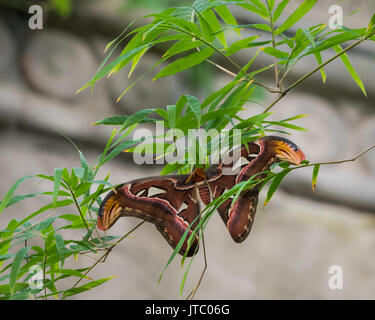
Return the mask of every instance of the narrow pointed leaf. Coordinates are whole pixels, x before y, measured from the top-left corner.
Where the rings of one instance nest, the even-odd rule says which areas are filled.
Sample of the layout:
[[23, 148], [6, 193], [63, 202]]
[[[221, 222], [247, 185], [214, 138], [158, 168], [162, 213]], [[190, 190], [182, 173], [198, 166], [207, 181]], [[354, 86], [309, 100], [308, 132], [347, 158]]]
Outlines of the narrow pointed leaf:
[[310, 11], [312, 7], [316, 4], [317, 0], [305, 0], [288, 18], [276, 31], [276, 34], [279, 34], [289, 29], [293, 26]]
[[212, 48], [206, 48], [198, 52], [196, 52], [189, 55], [171, 63], [159, 72], [154, 79], [154, 80], [172, 75], [188, 69], [201, 63], [213, 55], [214, 51]]
[[7, 206], [9, 202], [10, 202], [15, 191], [22, 182], [28, 179], [34, 177], [32, 176], [26, 176], [21, 178], [12, 186], [4, 197], [0, 204], [0, 215]]
[[[363, 83], [358, 74], [352, 65], [347, 54], [345, 53], [340, 56], [340, 57], [345, 66], [352, 77], [354, 81], [355, 81], [362, 91], [365, 96], [367, 96], [367, 94]], [[338, 45], [337, 45], [333, 47], [336, 52], [338, 53], [342, 52], [343, 49]]]
[[59, 189], [61, 184], [62, 178], [63, 169], [61, 168], [56, 168], [54, 171], [54, 182], [53, 199], [53, 204], [55, 204], [57, 200]]
[[67, 297], [81, 293], [92, 289], [114, 278], [115, 277], [109, 277], [107, 278], [100, 279], [98, 280], [94, 280], [89, 282], [84, 285], [71, 289], [66, 290], [63, 295], [64, 298]]
[[316, 188], [317, 180], [320, 167], [320, 165], [318, 164], [314, 166], [312, 178], [312, 188], [315, 193]]
[[284, 178], [290, 171], [290, 169], [286, 169], [281, 172], [282, 173], [277, 174], [275, 178], [273, 180], [268, 190], [265, 201], [264, 202], [264, 206], [266, 206], [269, 202], [277, 189]]
[[18, 277], [18, 273], [21, 266], [22, 262], [26, 256], [29, 250], [29, 247], [24, 247], [19, 250], [16, 255], [14, 259], [11, 267], [9, 283], [9, 290], [12, 297], [14, 293], [15, 292], [16, 282]]
[[277, 22], [285, 8], [287, 6], [290, 1], [291, 0], [283, 0], [277, 7], [274, 13], [273, 17], [274, 23]]

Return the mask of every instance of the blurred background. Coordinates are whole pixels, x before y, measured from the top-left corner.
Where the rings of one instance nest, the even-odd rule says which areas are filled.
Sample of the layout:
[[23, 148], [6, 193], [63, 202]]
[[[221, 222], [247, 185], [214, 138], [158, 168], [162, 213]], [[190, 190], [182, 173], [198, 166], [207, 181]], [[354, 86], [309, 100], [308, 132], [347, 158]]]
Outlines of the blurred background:
[[[75, 92], [94, 75], [104, 58], [104, 48], [134, 19], [146, 14], [191, 1], [145, 0], [60, 0], [42, 1], [0, 0], [0, 199], [12, 184], [22, 176], [40, 173], [51, 175], [54, 168], [79, 166], [79, 158], [73, 147], [58, 131], [71, 138], [91, 162], [102, 151], [111, 129], [89, 125], [95, 121], [115, 114], [130, 114], [143, 108], [162, 107], [174, 103], [183, 92], [202, 98], [231, 79], [207, 63], [187, 72], [153, 82], [152, 75], [143, 79], [117, 104], [116, 99], [130, 83], [125, 70], [110, 78], [100, 81], [93, 91]], [[311, 168], [294, 172], [285, 180], [269, 205], [263, 209], [260, 202], [254, 226], [248, 239], [241, 244], [234, 244], [218, 215], [212, 218], [206, 230], [208, 270], [196, 297], [197, 299], [375, 299], [375, 152], [371, 152], [353, 163], [321, 167], [316, 193], [311, 190]], [[333, 62], [326, 69], [328, 77], [324, 85], [319, 72], [285, 97], [273, 110], [275, 120], [305, 113], [311, 115], [295, 123], [309, 129], [307, 133], [297, 132], [292, 138], [311, 161], [332, 161], [350, 158], [375, 142], [375, 64], [375, 44], [368, 42], [350, 51], [349, 57], [366, 86], [368, 97], [364, 97], [340, 61]], [[95, 290], [79, 295], [74, 299], [177, 299], [183, 272], [177, 258], [168, 270], [158, 287], [157, 280], [171, 253], [170, 247], [151, 223], [133, 233], [133, 238], [125, 241], [112, 252], [104, 264], [100, 264], [90, 273], [93, 278], [117, 276]], [[351, 28], [366, 26], [375, 10], [375, 2], [370, 0], [322, 1], [295, 28], [327, 23], [331, 15], [328, 10], [332, 4], [340, 4], [344, 10], [344, 25]], [[111, 172], [111, 183], [116, 184], [140, 177], [160, 174], [161, 167], [154, 166], [136, 166], [125, 153], [106, 165], [103, 176]], [[3, 226], [12, 218], [22, 217], [46, 203], [42, 197], [18, 203], [0, 216], [0, 222]], [[44, 9], [44, 30], [30, 30], [28, 9], [31, 4], [42, 4]], [[265, 91], [256, 90], [257, 103], [248, 103], [244, 116], [250, 116], [262, 110], [273, 99]], [[328, 285], [330, 265], [342, 266], [344, 274], [343, 290], [331, 290]], [[202, 251], [195, 260], [187, 281], [186, 295], [197, 282], [203, 267]], [[293, 81], [316, 66], [316, 62], [305, 58], [293, 70], [288, 81]], [[122, 235], [137, 223], [137, 219], [129, 218], [120, 220], [107, 234]], [[134, 76], [141, 74], [157, 61], [160, 53], [155, 49], [144, 57]], [[44, 192], [42, 185], [30, 182], [22, 185], [18, 193]], [[241, 24], [258, 23], [257, 18], [237, 9], [236, 16]], [[255, 53], [250, 49], [236, 55], [235, 60], [243, 66]], [[258, 55], [255, 68], [272, 63], [266, 55]], [[272, 84], [274, 73], [263, 73], [259, 80]], [[75, 263], [85, 266], [92, 262], [86, 257]], [[296, 8], [302, 1], [292, 0], [289, 8]], [[251, 30], [245, 30], [243, 35], [251, 34]], [[141, 25], [146, 19], [135, 24]]]

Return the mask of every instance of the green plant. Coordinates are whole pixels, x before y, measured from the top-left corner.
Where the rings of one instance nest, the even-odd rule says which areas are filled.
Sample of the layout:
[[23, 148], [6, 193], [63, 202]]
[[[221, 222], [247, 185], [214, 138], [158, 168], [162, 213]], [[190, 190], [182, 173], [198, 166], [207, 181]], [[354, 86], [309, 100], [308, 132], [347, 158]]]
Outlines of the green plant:
[[[273, 0], [196, 0], [192, 6], [170, 8], [158, 14], [149, 15], [154, 21], [132, 30], [133, 23], [105, 48], [110, 52], [96, 74], [80, 91], [94, 86], [96, 82], [105, 76], [110, 76], [130, 64], [130, 77], [142, 58], [152, 47], [162, 44], [165, 51], [161, 58], [147, 73], [154, 72], [155, 67], [163, 62], [168, 62], [166, 66], [155, 75], [155, 80], [181, 72], [205, 62], [234, 77], [231, 81], [201, 102], [194, 96], [182, 94], [176, 103], [165, 108], [145, 109], [132, 115], [114, 116], [100, 120], [94, 124], [115, 126], [101, 155], [90, 165], [78, 149], [81, 165], [73, 169], [57, 168], [52, 176], [38, 174], [20, 179], [7, 193], [0, 204], [0, 215], [7, 207], [23, 200], [40, 194], [14, 195], [15, 190], [25, 179], [34, 178], [50, 181], [51, 189], [41, 194], [50, 197], [51, 202], [21, 221], [14, 219], [0, 232], [0, 281], [0, 294], [3, 299], [45, 298], [52, 296], [63, 298], [89, 290], [110, 279], [91, 280], [87, 275], [99, 262], [104, 260], [113, 248], [143, 223], [139, 224], [121, 238], [100, 236], [95, 226], [96, 221], [95, 214], [101, 201], [101, 195], [114, 187], [109, 182], [109, 175], [102, 181], [95, 180], [101, 167], [124, 150], [130, 151], [142, 140], [128, 140], [128, 135], [142, 123], [153, 123], [162, 119], [166, 129], [179, 129], [186, 135], [188, 130], [201, 128], [222, 130], [229, 126], [228, 136], [232, 136], [235, 128], [241, 131], [242, 142], [252, 141], [261, 136], [271, 132], [289, 133], [288, 130], [306, 131], [292, 122], [306, 115], [299, 115], [277, 121], [269, 121], [270, 110], [291, 90], [315, 73], [320, 71], [324, 82], [326, 78], [324, 67], [333, 60], [340, 58], [354, 80], [366, 95], [364, 86], [345, 53], [365, 41], [375, 41], [375, 15], [367, 27], [358, 29], [340, 28], [332, 31], [322, 24], [294, 31], [292, 27], [308, 13], [318, 0], [305, 0], [283, 23], [278, 20], [287, 7], [290, 0], [277, 1]], [[310, 163], [306, 161], [299, 166], [293, 167], [284, 162], [274, 165], [261, 182], [263, 187], [269, 184], [265, 205], [270, 200], [285, 176], [292, 171], [313, 166], [312, 183], [314, 190], [320, 166], [352, 161], [375, 147], [371, 146], [353, 159], [322, 163]], [[237, 197], [240, 193], [253, 187], [260, 180], [251, 179], [236, 186], [215, 200], [202, 211], [201, 220], [189, 240], [196, 234], [203, 240], [204, 230], [210, 218], [220, 204], [231, 196]], [[264, 108], [263, 112], [246, 119], [237, 116], [247, 101], [252, 101], [255, 90], [260, 88], [276, 96], [274, 101]], [[317, 59], [317, 67], [287, 87], [283, 87], [289, 71], [303, 58], [312, 55]], [[92, 266], [82, 269], [64, 269], [64, 263], [68, 259], [89, 253], [103, 252]], [[240, 26], [231, 11], [233, 5], [261, 19], [265, 22]], [[30, 266], [39, 265], [43, 274], [41, 287], [33, 290], [28, 284]], [[177, 163], [165, 164], [161, 174], [191, 172], [193, 166], [187, 162]], [[258, 48], [256, 53], [245, 66], [238, 65], [233, 57], [234, 53], [247, 48]], [[163, 157], [175, 141], [159, 143], [154, 142], [155, 136], [150, 136], [149, 152], [157, 151]], [[257, 70], [251, 70], [254, 61], [260, 53], [273, 56], [274, 62]], [[268, 69], [274, 69], [275, 85], [271, 88], [258, 80], [257, 76]], [[76, 286], [67, 290], [58, 290], [59, 283], [69, 277], [77, 277]], [[243, 29], [262, 30], [263, 35], [240, 38]], [[64, 237], [64, 231], [76, 229], [79, 235], [75, 240]], [[120, 55], [110, 60], [116, 48], [129, 39]], [[335, 55], [324, 63], [321, 52], [335, 50]], [[76, 214], [52, 215], [57, 208], [70, 212], [74, 206]], [[193, 259], [191, 258], [186, 268], [180, 290], [181, 294]], [[26, 245], [34, 238], [43, 239], [43, 247]], [[177, 254], [187, 232], [166, 264], [164, 271]], [[230, 29], [239, 39], [228, 45], [228, 33]], [[220, 138], [215, 136], [209, 143], [209, 153]], [[125, 89], [119, 99], [140, 80], [142, 76]], [[219, 57], [231, 68], [220, 65], [213, 57]], [[89, 279], [85, 285], [77, 286], [82, 279]], [[35, 223], [30, 222], [42, 215], [42, 220]], [[193, 297], [201, 281], [189, 296]], [[197, 163], [194, 165], [204, 167], [209, 164]], [[183, 257], [181, 265], [185, 266], [186, 257]]]

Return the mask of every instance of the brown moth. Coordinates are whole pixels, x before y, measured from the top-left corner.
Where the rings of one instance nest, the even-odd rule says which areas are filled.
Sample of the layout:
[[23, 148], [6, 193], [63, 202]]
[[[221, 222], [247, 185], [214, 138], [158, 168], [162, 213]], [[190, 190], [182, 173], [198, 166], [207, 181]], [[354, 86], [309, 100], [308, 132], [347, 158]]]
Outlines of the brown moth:
[[[189, 230], [187, 240], [199, 221], [200, 209], [200, 201], [207, 205], [214, 199], [220, 196], [235, 185], [250, 178], [255, 175], [268, 169], [274, 162], [285, 161], [298, 166], [305, 158], [303, 152], [292, 142], [284, 138], [273, 136], [267, 136], [248, 144], [248, 148], [242, 146], [239, 156], [228, 163], [224, 161], [218, 164], [212, 165], [205, 171], [198, 167], [191, 175], [172, 175], [142, 178], [125, 183], [110, 191], [101, 204], [98, 215], [97, 227], [101, 230], [108, 230], [121, 216], [133, 216], [144, 220], [153, 223], [170, 245], [175, 248], [188, 227], [193, 223]], [[253, 223], [257, 207], [259, 188], [255, 187], [240, 195], [234, 204], [230, 197], [217, 209], [234, 242], [242, 242], [249, 234]], [[186, 256], [192, 256], [197, 252], [198, 235], [192, 244]], [[184, 255], [188, 247], [186, 239], [179, 253]], [[224, 175], [223, 169], [227, 169]]]

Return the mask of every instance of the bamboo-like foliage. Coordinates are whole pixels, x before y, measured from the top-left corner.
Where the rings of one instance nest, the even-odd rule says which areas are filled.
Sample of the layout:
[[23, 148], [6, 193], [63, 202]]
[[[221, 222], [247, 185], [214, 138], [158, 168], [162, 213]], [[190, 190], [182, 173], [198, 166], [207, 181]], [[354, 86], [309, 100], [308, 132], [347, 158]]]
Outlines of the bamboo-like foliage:
[[[134, 29], [132, 24], [105, 48], [108, 54], [96, 74], [80, 91], [94, 86], [101, 78], [115, 74], [125, 66], [130, 65], [130, 78], [146, 53], [155, 46], [164, 50], [159, 60], [147, 73], [154, 73], [154, 80], [173, 75], [207, 62], [222, 72], [231, 75], [233, 79], [202, 101], [193, 96], [182, 93], [176, 104], [159, 108], [142, 110], [132, 115], [114, 116], [97, 121], [96, 125], [115, 126], [103, 151], [93, 164], [89, 164], [80, 150], [72, 143], [80, 158], [80, 166], [72, 168], [57, 168], [52, 175], [39, 174], [21, 178], [9, 190], [0, 203], [0, 214], [6, 214], [6, 208], [29, 198], [43, 196], [50, 199], [50, 203], [31, 213], [24, 220], [11, 219], [7, 226], [0, 230], [0, 299], [46, 299], [50, 296], [65, 298], [94, 288], [112, 278], [93, 280], [87, 275], [98, 263], [104, 260], [114, 247], [140, 226], [143, 222], [121, 237], [101, 236], [96, 228], [96, 213], [101, 202], [102, 194], [115, 187], [109, 181], [109, 175], [103, 180], [95, 180], [102, 166], [125, 150], [132, 152], [140, 140], [129, 140], [128, 136], [142, 123], [152, 123], [162, 119], [166, 129], [179, 129], [185, 134], [191, 129], [230, 129], [228, 134], [232, 135], [235, 129], [241, 130], [243, 142], [249, 142], [269, 133], [279, 132], [290, 134], [289, 130], [307, 131], [293, 122], [306, 115], [299, 115], [277, 121], [268, 120], [272, 108], [293, 89], [316, 72], [320, 72], [325, 83], [327, 75], [323, 67], [339, 57], [356, 84], [366, 94], [364, 85], [348, 58], [347, 52], [364, 41], [375, 41], [375, 15], [367, 26], [357, 29], [343, 27], [333, 30], [322, 24], [295, 30], [294, 26], [313, 8], [318, 0], [306, 0], [283, 21], [280, 17], [289, 10], [289, 0], [197, 0], [191, 6], [170, 8], [160, 13], [147, 16], [153, 21]], [[235, 197], [259, 183], [268, 188], [264, 205], [269, 202], [285, 176], [295, 170], [313, 166], [312, 186], [315, 191], [320, 166], [353, 161], [374, 147], [370, 147], [352, 159], [331, 162], [310, 164], [307, 160], [295, 168], [284, 162], [278, 163], [271, 167], [262, 180], [252, 178], [235, 186], [207, 206], [202, 212], [200, 222], [189, 239], [190, 243], [197, 233], [202, 240], [206, 225], [219, 205], [231, 196]], [[262, 112], [245, 119], [237, 115], [252, 98], [256, 88], [268, 91], [275, 98]], [[318, 65], [308, 73], [288, 86], [284, 85], [290, 70], [307, 56], [314, 56]], [[50, 189], [42, 193], [15, 195], [17, 187], [28, 178], [50, 182]], [[67, 269], [63, 266], [68, 259], [78, 259], [81, 255], [94, 254], [102, 252], [93, 265], [80, 269]], [[256, 24], [239, 25], [231, 9], [237, 7], [264, 22]], [[192, 166], [187, 163], [176, 162], [164, 165], [161, 174], [192, 172]], [[235, 61], [234, 54], [249, 48], [257, 48], [256, 52], [243, 67]], [[258, 74], [270, 69], [275, 69], [275, 85], [270, 87], [258, 80]], [[30, 286], [31, 266], [38, 266], [42, 273], [41, 286]], [[258, 69], [253, 69], [253, 63], [260, 54], [272, 56], [273, 63]], [[162, 150], [163, 157], [172, 143], [157, 144], [150, 135], [150, 150]], [[64, 238], [64, 229], [81, 231], [81, 237], [75, 240]], [[69, 289], [59, 289], [67, 278], [77, 278], [75, 285]], [[165, 270], [176, 256], [186, 237], [187, 231], [165, 266]], [[125, 88], [119, 99], [126, 98], [126, 94], [144, 75]], [[182, 292], [193, 258], [191, 257], [181, 284]], [[242, 37], [243, 30], [258, 30], [257, 35]], [[322, 52], [333, 52], [333, 57], [323, 63]], [[34, 239], [42, 239], [43, 246], [27, 246]], [[120, 54], [112, 59], [116, 48], [125, 44]], [[220, 140], [218, 136], [210, 141], [209, 149]], [[55, 209], [66, 210], [65, 214], [55, 215]], [[156, 73], [155, 67], [162, 64], [166, 66]], [[225, 61], [225, 68], [216, 61]], [[182, 266], [187, 260], [183, 257]]]

